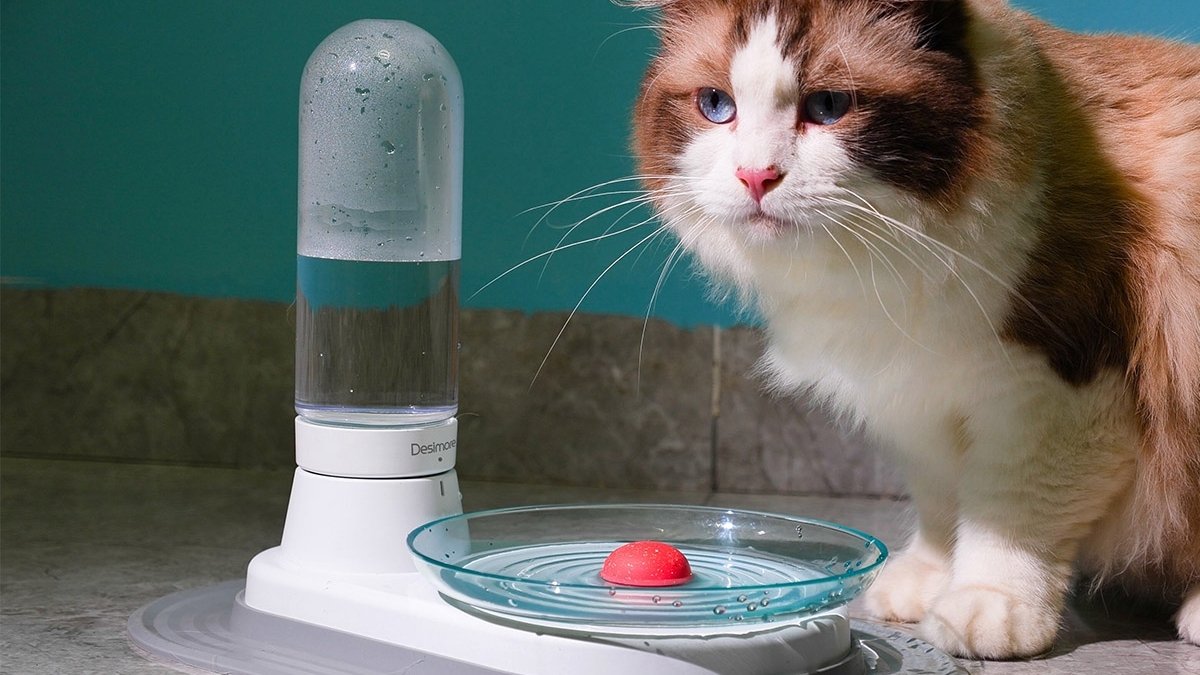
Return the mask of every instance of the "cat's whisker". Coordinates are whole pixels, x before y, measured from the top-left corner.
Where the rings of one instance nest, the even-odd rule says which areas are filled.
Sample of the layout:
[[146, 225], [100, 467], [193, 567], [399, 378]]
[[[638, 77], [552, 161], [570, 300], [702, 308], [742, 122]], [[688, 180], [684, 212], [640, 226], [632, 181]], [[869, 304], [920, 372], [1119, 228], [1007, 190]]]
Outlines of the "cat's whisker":
[[[619, 262], [633, 251], [639, 249], [645, 250], [644, 244], [669, 231], [665, 224], [659, 226], [652, 233], [629, 248], [602, 272], [585, 291], [579, 301], [569, 315], [548, 350], [530, 383], [532, 387], [553, 351], [557, 343], [565, 332], [570, 322], [595, 285]], [[636, 224], [611, 233], [612, 226], [606, 229], [604, 234], [576, 243], [585, 243], [620, 234], [645, 225], [659, 217], [665, 218], [684, 206], [688, 207], [685, 216], [695, 212], [699, 207], [686, 201], [665, 208], [660, 214], [652, 215]], [[682, 191], [660, 190], [653, 193], [657, 196], [675, 196], [683, 193]], [[621, 215], [618, 221], [626, 216], [640, 205], [636, 205]], [[639, 367], [638, 382], [640, 387], [641, 346], [639, 346]], [[569, 248], [569, 244], [560, 248]], [[555, 251], [547, 251], [547, 255]]]
[[543, 209], [554, 209], [571, 202], [594, 197], [617, 194], [651, 193], [654, 191], [641, 188], [630, 190], [618, 190], [607, 192], [593, 192], [600, 189], [624, 183], [642, 184], [646, 181], [656, 179], [680, 181], [703, 181], [702, 177], [693, 177], [669, 175], [642, 174], [623, 177], [602, 182], [579, 190], [566, 197], [530, 207], [518, 212], [517, 216], [525, 215]]
[[643, 324], [639, 340], [637, 371], [635, 390], [635, 395], [640, 396], [640, 385], [643, 361], [645, 341], [649, 322], [659, 294], [676, 261], [681, 258], [684, 250], [683, 240], [677, 240], [676, 244], [667, 256], [650, 297], [643, 320]]
[[[641, 196], [624, 200], [596, 211], [571, 225], [560, 239], [555, 248], [550, 251], [543, 267], [543, 275], [548, 267], [552, 256], [555, 251], [561, 249], [566, 241], [577, 229], [593, 219], [613, 210], [632, 205], [627, 211], [623, 213], [603, 232], [607, 235], [611, 230], [615, 226], [631, 213], [635, 211], [643, 205], [651, 203], [661, 193], [654, 192], [643, 192]], [[656, 217], [652, 215], [646, 220], [642, 221], [642, 225]], [[674, 193], [662, 193], [668, 196]]]
[[[518, 215], [523, 215], [543, 208], [552, 207], [566, 203], [578, 197], [589, 194], [596, 190], [623, 183], [630, 183], [641, 184], [649, 180], [659, 179], [664, 180], [688, 180], [690, 177], [668, 174], [633, 174], [600, 182], [576, 191], [566, 197], [530, 207], [518, 213]], [[692, 180], [702, 180], [698, 176]]]
[[609, 232], [586, 239], [577, 241], [562, 245], [535, 255], [509, 268], [479, 288], [466, 299], [469, 301], [500, 280], [517, 270], [531, 263], [560, 251], [617, 236], [644, 226], [654, 218], [651, 218], [613, 232]]
[[[843, 200], [836, 200], [839, 204], [871, 218], [880, 224], [886, 226], [893, 234], [902, 235], [911, 240], [920, 240], [915, 243], [922, 243], [923, 248], [945, 266], [949, 268], [953, 267], [951, 260], [958, 252], [952, 247], [926, 234], [904, 222], [880, 212], [872, 205], [856, 193], [847, 189], [846, 193], [856, 196], [865, 203], [860, 204]], [[945, 257], [925, 244], [935, 244], [940, 250], [951, 255]], [[966, 260], [970, 260], [967, 256], [960, 254]]]
[[[630, 199], [644, 198], [648, 201], [651, 197], [646, 191], [640, 190], [630, 190], [612, 191], [590, 194], [572, 198], [567, 202], [558, 202], [559, 206], [569, 203], [578, 203], [586, 200], [621, 196], [626, 195], [636, 195], [638, 196]], [[545, 226], [554, 229], [562, 229], [566, 227], [570, 227], [574, 225], [561, 225], [549, 224]], [[539, 219], [534, 227], [540, 226], [544, 223], [544, 219]]]
[[846, 207], [856, 209], [861, 213], [877, 218], [882, 222], [895, 228], [911, 238], [936, 246], [948, 256], [944, 258], [927, 246], [923, 246], [940, 262], [952, 269], [951, 258], [958, 258], [983, 273], [1009, 292], [1014, 290], [1008, 282], [982, 264], [951, 246], [939, 240], [904, 222], [882, 213], [872, 204], [859, 194], [845, 188], [845, 192], [857, 198], [862, 204], [845, 201], [840, 202]]
[[[854, 211], [840, 214], [861, 226], [860, 231], [873, 237], [899, 254], [915, 269], [924, 277], [930, 278], [921, 262], [914, 257], [911, 252], [899, 245], [905, 240], [898, 238], [892, 241], [871, 227], [871, 221], [864, 219], [862, 215]], [[893, 266], [897, 281], [906, 289], [911, 289], [907, 281]], [[887, 258], [880, 249], [880, 257]]]
[[[676, 216], [684, 218], [689, 217], [700, 211], [700, 207], [696, 205], [694, 199], [685, 199], [670, 206], [664, 208], [650, 217], [663, 219], [664, 215], [677, 211], [681, 208], [688, 207], [683, 213]], [[695, 196], [690, 191], [679, 189], [673, 190], [664, 190], [654, 192], [655, 196], [666, 198], [667, 197], [677, 197], [681, 196], [688, 197]], [[643, 248], [634, 261], [635, 265], [650, 247], [648, 246]]]
[[846, 258], [859, 281], [860, 287], [864, 296], [867, 296], [866, 286], [862, 276], [852, 256], [828, 227], [823, 223], [819, 223], [821, 227], [835, 244], [842, 252]]
[[[641, 184], [645, 181], [653, 179], [673, 179], [677, 177], [667, 175], [639, 174], [608, 180], [582, 189], [564, 198], [528, 208], [518, 213], [517, 217], [542, 209], [547, 209], [531, 227], [525, 238], [525, 244], [536, 229], [559, 208], [571, 202], [587, 198], [597, 190], [624, 183]], [[640, 189], [628, 191], [630, 193], [651, 195], [655, 192]]]
[[[1058, 325], [1048, 317], [1018, 289], [987, 267], [950, 246], [906, 224], [882, 214], [867, 202], [870, 207], [868, 212], [893, 224], [912, 240], [919, 244], [922, 240], [937, 245], [951, 257], [960, 259], [986, 276], [998, 285], [1014, 299], [1018, 301], [1042, 320], [1046, 327], [1054, 331], [1060, 338], [1067, 340], [1068, 338]], [[930, 251], [933, 255], [949, 269], [954, 271], [948, 259], [942, 257]], [[965, 284], [961, 276], [955, 275]], [[862, 201], [861, 195], [854, 194]]]
[[[825, 216], [844, 229], [854, 234], [863, 245], [884, 264], [889, 268], [895, 281], [902, 287], [907, 290], [911, 288], [906, 280], [882, 249], [866, 239], [861, 235], [868, 234], [893, 248], [916, 267], [917, 263], [894, 244], [869, 227], [856, 228], [850, 223], [839, 218], [834, 218], [833, 214], [823, 212]], [[856, 214], [847, 213], [839, 214], [849, 218]], [[855, 221], [865, 225], [856, 218]]]
[[[868, 259], [872, 282], [875, 292], [876, 299], [882, 311], [888, 320], [900, 333], [904, 337], [915, 345], [924, 350], [931, 353], [936, 353], [922, 342], [905, 330], [892, 314], [882, 296], [875, 276], [874, 256], [872, 255]], [[907, 305], [905, 302], [904, 308], [907, 313]]]
[[998, 281], [999, 277], [963, 254], [959, 254], [955, 249], [898, 220], [881, 213], [867, 202], [867, 208], [848, 201], [843, 204], [849, 208], [859, 208], [860, 212], [872, 217], [876, 217], [896, 226], [902, 232], [907, 235], [916, 243], [924, 248], [936, 259], [942, 263], [963, 289], [972, 299], [993, 336], [1001, 353], [1010, 366], [1015, 369], [1015, 365], [1012, 361], [1007, 347], [995, 322], [976, 292], [950, 261], [938, 255], [926, 242], [933, 243], [946, 252], [958, 255]]
[[[623, 201], [600, 210], [571, 225], [566, 231], [544, 261], [542, 270], [539, 274], [538, 281], [540, 283], [549, 267], [554, 251], [560, 250], [573, 233], [591, 219], [611, 210], [632, 204], [629, 209], [619, 215], [601, 234], [605, 235], [611, 233], [614, 227], [624, 220], [629, 214], [634, 212], [647, 202], [647, 198], [638, 198]], [[652, 216], [640, 224], [644, 224], [650, 220], [654, 220]]]
[[641, 30], [659, 31], [660, 27], [654, 24], [639, 24], [637, 25], [628, 26], [609, 35], [598, 45], [593, 56], [593, 63], [598, 56], [600, 52], [609, 41], [616, 37], [626, 33]]
[[604, 277], [612, 269], [633, 251], [666, 230], [666, 225], [660, 225], [649, 235], [641, 239], [630, 247], [605, 268], [587, 288], [570, 312], [539, 365], [530, 383], [530, 389], [535, 384], [537, 379], [544, 368], [557, 344], [561, 339], [574, 316], [578, 313], [579, 309], [595, 287]]
[[[883, 313], [890, 323], [907, 339], [920, 348], [931, 353], [937, 353], [912, 335], [898, 322], [889, 309], [879, 289], [879, 285], [875, 273], [874, 261], [877, 257], [890, 271], [895, 278], [903, 284], [903, 277], [883, 252], [868, 241], [857, 231], [829, 213], [822, 211], [820, 212], [831, 222], [841, 227], [854, 237], [867, 249], [870, 274], [875, 297]], [[907, 301], [902, 293], [901, 298], [903, 308], [907, 313]]]

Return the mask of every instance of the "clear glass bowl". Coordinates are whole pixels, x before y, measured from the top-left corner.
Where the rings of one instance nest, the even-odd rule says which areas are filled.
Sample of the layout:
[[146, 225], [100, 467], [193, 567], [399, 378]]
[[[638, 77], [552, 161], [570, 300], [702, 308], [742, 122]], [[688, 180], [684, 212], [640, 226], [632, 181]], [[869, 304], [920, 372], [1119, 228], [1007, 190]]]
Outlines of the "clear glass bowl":
[[[887, 558], [887, 547], [877, 538], [841, 525], [785, 515], [707, 507], [663, 505], [574, 505], [513, 508], [462, 514], [430, 522], [411, 532], [407, 541], [419, 569], [438, 591], [452, 600], [484, 612], [547, 625], [654, 627], [746, 627], [807, 617], [848, 603], [871, 583]], [[600, 579], [599, 572], [607, 555], [623, 543], [651, 539], [674, 545], [688, 558], [694, 577], [684, 585], [659, 588], [617, 586]]]

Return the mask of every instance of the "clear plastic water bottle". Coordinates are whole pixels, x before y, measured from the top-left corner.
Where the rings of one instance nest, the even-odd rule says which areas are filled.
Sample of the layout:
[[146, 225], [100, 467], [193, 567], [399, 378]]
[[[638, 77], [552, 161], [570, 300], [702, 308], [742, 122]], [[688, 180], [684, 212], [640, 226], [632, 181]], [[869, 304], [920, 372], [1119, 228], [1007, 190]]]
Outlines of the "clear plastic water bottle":
[[459, 264], [461, 253], [461, 214], [463, 95], [458, 69], [442, 45], [424, 30], [403, 21], [365, 20], [352, 23], [331, 34], [315, 50], [303, 70], [300, 106], [296, 376], [295, 405], [300, 417], [317, 424], [370, 427], [424, 425], [450, 418], [457, 412]]

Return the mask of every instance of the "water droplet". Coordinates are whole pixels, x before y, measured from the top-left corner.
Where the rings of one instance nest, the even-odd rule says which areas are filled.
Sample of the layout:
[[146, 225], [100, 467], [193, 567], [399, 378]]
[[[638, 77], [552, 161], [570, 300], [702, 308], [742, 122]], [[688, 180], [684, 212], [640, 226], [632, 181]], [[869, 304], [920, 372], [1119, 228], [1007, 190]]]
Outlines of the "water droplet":
[[661, 600], [661, 596], [656, 595], [651, 598], [651, 599], [654, 604], [658, 604]]
[[394, 154], [396, 147], [393, 143], [387, 140], [384, 140], [381, 145], [389, 155]]
[[444, 103], [439, 106], [439, 110], [444, 112], [445, 111], [447, 110], [447, 107]]
[[727, 610], [724, 606], [718, 606], [714, 608], [713, 613], [716, 615], [721, 615], [725, 614]]
[[747, 606], [747, 611], [754, 611], [757, 609], [757, 605], [754, 603], [749, 603]]
[[422, 251], [423, 252], [419, 252], [419, 257], [424, 257], [425, 255], [426, 254]]
[[406, 236], [405, 239], [405, 241], [411, 241], [414, 239], [410, 236]]
[[766, 607], [768, 606], [770, 601], [769, 598], [763, 598], [760, 603], [762, 607]]
[[746, 602], [748, 598], [746, 595], [739, 595], [737, 599], [739, 603], [740, 602]]
[[617, 592], [615, 588], [611, 587], [609, 587], [608, 592], [609, 596], [615, 596]]
[[743, 616], [739, 615], [733, 617], [734, 621], [738, 621], [739, 622], [743, 620]]
[[677, 608], [682, 607], [683, 603], [681, 601], [677, 600], [672, 603], [672, 606]]
[[432, 80], [435, 76], [434, 74], [430, 73], [426, 73], [422, 76], [424, 81], [428, 81]]

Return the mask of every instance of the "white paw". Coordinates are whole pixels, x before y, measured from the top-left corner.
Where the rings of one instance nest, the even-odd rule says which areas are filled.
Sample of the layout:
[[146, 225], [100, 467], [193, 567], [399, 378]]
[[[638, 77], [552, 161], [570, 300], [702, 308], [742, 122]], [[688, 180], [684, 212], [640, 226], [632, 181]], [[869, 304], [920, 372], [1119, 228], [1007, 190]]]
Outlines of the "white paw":
[[1185, 597], [1183, 604], [1175, 617], [1176, 624], [1180, 638], [1194, 645], [1200, 645], [1200, 588], [1193, 588]]
[[1047, 604], [1031, 602], [1026, 598], [996, 587], [975, 585], [950, 588], [940, 596], [927, 613], [919, 628], [921, 636], [943, 650], [960, 657], [990, 659], [1003, 659], [1035, 656], [1045, 652], [1052, 646], [1059, 628], [1060, 610]]
[[945, 565], [907, 551], [886, 564], [876, 580], [867, 591], [864, 598], [864, 607], [868, 614], [880, 620], [914, 623], [922, 619], [946, 582], [947, 576]]

